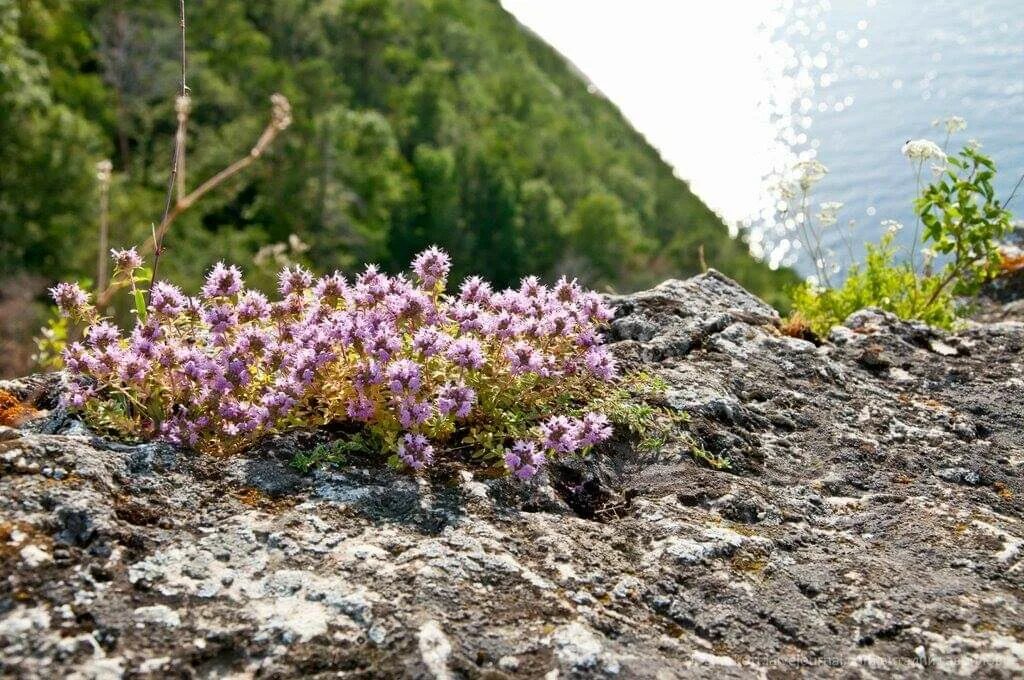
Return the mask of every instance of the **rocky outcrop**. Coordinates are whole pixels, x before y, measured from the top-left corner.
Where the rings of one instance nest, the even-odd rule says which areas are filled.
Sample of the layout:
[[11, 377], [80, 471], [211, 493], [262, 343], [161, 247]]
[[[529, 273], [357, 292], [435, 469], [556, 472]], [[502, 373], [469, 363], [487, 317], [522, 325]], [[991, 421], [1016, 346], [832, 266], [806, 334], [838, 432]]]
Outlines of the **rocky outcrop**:
[[[1, 385], [42, 410], [19, 429], [0, 428], [0, 667], [6, 675], [31, 678], [204, 677], [709, 677], [986, 675], [1009, 677], [1024, 674], [1024, 482], [1024, 323], [981, 323], [949, 335], [869, 309], [854, 315], [821, 346], [780, 335], [776, 312], [720, 274], [711, 273], [614, 300], [619, 309], [609, 334], [624, 365], [655, 372], [668, 382], [667, 405], [690, 415], [684, 429], [655, 456], [639, 456], [624, 436], [588, 459], [555, 466], [530, 487], [442, 465], [427, 478], [395, 473], [371, 461], [300, 475], [287, 465], [292, 456], [330, 433], [296, 433], [267, 442], [246, 456], [213, 459], [158, 445], [127, 445], [97, 438], [53, 407], [53, 380], [44, 378]], [[695, 445], [732, 466], [716, 471], [691, 453]]]

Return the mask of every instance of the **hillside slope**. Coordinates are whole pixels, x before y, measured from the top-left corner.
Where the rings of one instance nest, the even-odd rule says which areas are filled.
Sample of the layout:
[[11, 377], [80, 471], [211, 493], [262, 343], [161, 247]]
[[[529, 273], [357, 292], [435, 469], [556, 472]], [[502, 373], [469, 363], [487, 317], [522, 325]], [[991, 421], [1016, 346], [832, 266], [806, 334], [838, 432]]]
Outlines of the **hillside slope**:
[[[439, 243], [451, 251], [463, 273], [479, 272], [504, 285], [526, 272], [576, 274], [592, 284], [632, 289], [698, 269], [700, 245], [709, 264], [729, 273], [760, 294], [774, 295], [793, 276], [756, 263], [710, 211], [609, 102], [593, 92], [560, 55], [523, 28], [493, 0], [189, 0], [188, 6], [189, 82], [193, 96], [188, 169], [192, 186], [247, 151], [267, 118], [267, 96], [281, 90], [293, 103], [296, 122], [265, 160], [207, 198], [176, 224], [165, 273], [194, 281], [213, 260], [224, 256], [245, 263], [259, 247], [297, 234], [312, 247], [304, 256], [322, 268], [374, 261], [396, 268], [427, 243]], [[6, 275], [22, 269], [51, 279], [71, 272], [89, 276], [95, 256], [96, 192], [93, 165], [103, 156], [114, 159], [112, 199], [114, 245], [141, 241], [160, 212], [174, 127], [173, 98], [177, 68], [176, 3], [22, 0], [0, 8], [5, 37], [0, 52], [8, 76], [0, 87], [0, 137], [13, 141], [1, 147], [0, 210], [0, 259]]]

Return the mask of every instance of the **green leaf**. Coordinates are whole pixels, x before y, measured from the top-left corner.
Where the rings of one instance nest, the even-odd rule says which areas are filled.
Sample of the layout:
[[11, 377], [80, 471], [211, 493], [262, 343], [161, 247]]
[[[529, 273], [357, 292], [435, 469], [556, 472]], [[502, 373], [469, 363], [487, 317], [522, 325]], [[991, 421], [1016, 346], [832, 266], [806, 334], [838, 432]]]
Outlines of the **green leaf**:
[[147, 319], [147, 312], [144, 294], [142, 290], [136, 288], [134, 295], [135, 311], [140, 322], [145, 323]]

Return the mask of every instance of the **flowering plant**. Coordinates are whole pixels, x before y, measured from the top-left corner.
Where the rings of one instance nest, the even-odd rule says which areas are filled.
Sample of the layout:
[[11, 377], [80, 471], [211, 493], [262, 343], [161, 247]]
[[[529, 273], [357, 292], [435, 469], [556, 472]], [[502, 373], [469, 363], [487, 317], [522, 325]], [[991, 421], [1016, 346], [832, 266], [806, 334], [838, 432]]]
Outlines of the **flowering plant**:
[[371, 264], [350, 283], [338, 272], [318, 278], [299, 266], [283, 269], [279, 277], [280, 299], [272, 301], [259, 291], [246, 288], [239, 268], [218, 263], [209, 273], [199, 295], [191, 298], [169, 282], [156, 281], [146, 302], [136, 285], [142, 261], [134, 250], [114, 252], [116, 282], [131, 286], [136, 302], [136, 323], [127, 334], [100, 316], [78, 285], [63, 283], [50, 290], [62, 314], [87, 325], [81, 341], [70, 344], [64, 352], [68, 406], [82, 412], [88, 422], [134, 436], [160, 439], [209, 452], [241, 451], [267, 432], [343, 421], [360, 423], [393, 455], [392, 460], [418, 470], [433, 463], [436, 447], [472, 449], [484, 462], [501, 463], [521, 479], [533, 476], [550, 456], [570, 455], [609, 438], [612, 428], [616, 366], [598, 331], [613, 313], [598, 295], [564, 278], [549, 288], [530, 276], [516, 289], [497, 291], [478, 277], [467, 278], [455, 294], [445, 293], [450, 261], [444, 252], [433, 247], [414, 258], [411, 275], [389, 276]]

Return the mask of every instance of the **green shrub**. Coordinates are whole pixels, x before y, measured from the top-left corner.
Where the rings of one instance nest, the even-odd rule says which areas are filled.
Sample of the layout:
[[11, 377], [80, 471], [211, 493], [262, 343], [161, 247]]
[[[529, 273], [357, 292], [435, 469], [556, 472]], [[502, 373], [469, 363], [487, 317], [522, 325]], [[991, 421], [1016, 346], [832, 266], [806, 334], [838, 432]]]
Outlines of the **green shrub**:
[[[933, 182], [924, 188], [914, 203], [920, 221], [909, 261], [898, 261], [898, 249], [893, 243], [895, 231], [890, 229], [877, 244], [867, 244], [865, 262], [852, 265], [842, 286], [822, 288], [812, 282], [797, 286], [791, 293], [794, 311], [819, 335], [824, 335], [854, 312], [865, 307], [878, 307], [904, 319], [921, 321], [947, 330], [955, 325], [960, 311], [957, 296], [975, 295], [982, 284], [997, 274], [1000, 268], [999, 240], [1011, 230], [1012, 217], [996, 197], [992, 184], [996, 171], [992, 160], [969, 145], [953, 157], [948, 157], [926, 140], [918, 140], [903, 147], [909, 158], [923, 162], [922, 148], [945, 162], [945, 166]], [[921, 243], [931, 245], [921, 263], [915, 261], [919, 235]], [[934, 268], [936, 258], [942, 261], [941, 268]]]
[[878, 244], [868, 244], [864, 264], [852, 266], [843, 285], [835, 288], [820, 288], [806, 282], [792, 291], [792, 305], [818, 336], [826, 336], [832, 327], [841, 323], [851, 314], [866, 307], [878, 307], [905, 319], [917, 319], [941, 328], [951, 328], [955, 320], [954, 299], [948, 290], [935, 292], [940, 282], [935, 276], [918, 276], [909, 264], [896, 262], [897, 249], [893, 243], [894, 234], [886, 233]]

